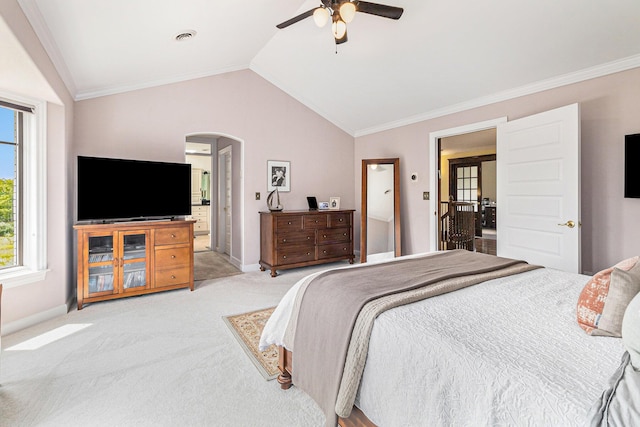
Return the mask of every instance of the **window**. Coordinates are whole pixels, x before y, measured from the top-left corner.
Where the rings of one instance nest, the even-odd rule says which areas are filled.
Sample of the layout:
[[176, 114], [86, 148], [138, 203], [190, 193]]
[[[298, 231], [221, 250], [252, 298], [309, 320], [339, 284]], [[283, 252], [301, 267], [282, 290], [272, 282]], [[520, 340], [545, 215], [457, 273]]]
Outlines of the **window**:
[[455, 171], [457, 180], [456, 185], [457, 195], [456, 200], [463, 202], [477, 202], [478, 198], [478, 166], [474, 165], [475, 166], [465, 166], [457, 167]]
[[7, 288], [44, 280], [47, 266], [47, 255], [46, 166], [46, 102], [4, 95], [0, 91], [0, 282]]
[[20, 143], [22, 122], [22, 112], [0, 106], [0, 269], [14, 267], [21, 264], [20, 220], [20, 186], [21, 182], [20, 175], [21, 150], [22, 144]]

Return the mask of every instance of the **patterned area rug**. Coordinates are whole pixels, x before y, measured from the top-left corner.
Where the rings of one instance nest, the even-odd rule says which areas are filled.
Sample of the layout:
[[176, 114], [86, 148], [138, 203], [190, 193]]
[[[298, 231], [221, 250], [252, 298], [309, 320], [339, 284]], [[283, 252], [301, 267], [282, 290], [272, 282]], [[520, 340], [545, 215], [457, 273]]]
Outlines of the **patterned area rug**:
[[265, 324], [273, 312], [275, 307], [269, 308], [241, 314], [223, 317], [223, 319], [230, 329], [252, 362], [258, 369], [265, 379], [271, 380], [277, 377], [279, 373], [278, 366], [278, 352], [276, 346], [272, 344], [266, 351], [260, 352], [258, 348], [260, 337]]

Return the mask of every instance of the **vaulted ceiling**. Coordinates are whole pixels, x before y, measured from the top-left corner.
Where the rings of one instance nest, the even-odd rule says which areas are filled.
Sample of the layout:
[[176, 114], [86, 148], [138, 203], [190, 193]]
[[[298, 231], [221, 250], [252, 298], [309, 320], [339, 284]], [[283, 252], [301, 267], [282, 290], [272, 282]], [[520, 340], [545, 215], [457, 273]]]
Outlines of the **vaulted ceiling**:
[[[329, 27], [317, 28], [311, 17], [280, 31], [274, 25], [321, 4], [315, 0], [18, 0], [72, 95], [78, 100], [249, 68], [353, 136], [357, 136], [613, 72], [640, 66], [640, 1], [636, 0], [457, 0], [384, 0], [380, 3], [403, 7], [404, 15], [397, 21], [360, 13], [348, 27], [349, 42], [336, 46]], [[195, 30], [196, 36], [179, 43], [174, 37], [185, 30]]]

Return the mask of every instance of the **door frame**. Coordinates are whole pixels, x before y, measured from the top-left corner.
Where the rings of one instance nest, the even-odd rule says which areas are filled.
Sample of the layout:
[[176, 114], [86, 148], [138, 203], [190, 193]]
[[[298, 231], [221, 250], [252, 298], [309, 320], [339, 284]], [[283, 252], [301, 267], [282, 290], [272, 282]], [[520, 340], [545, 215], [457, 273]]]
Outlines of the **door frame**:
[[439, 140], [442, 138], [480, 131], [495, 128], [500, 124], [508, 121], [507, 116], [502, 117], [441, 130], [429, 133], [429, 150], [431, 174], [430, 187], [430, 198], [429, 209], [432, 214], [429, 226], [429, 251], [438, 251], [438, 232], [440, 188], [439, 183], [441, 174], [439, 167], [440, 163]]
[[[235, 248], [239, 253], [239, 257], [231, 255], [230, 262], [242, 271], [249, 271], [245, 263], [246, 259], [245, 228], [246, 228], [245, 201], [245, 192], [243, 174], [245, 167], [245, 140], [223, 132], [212, 131], [202, 132], [193, 132], [185, 135], [185, 145], [187, 138], [199, 136], [222, 137], [232, 140], [238, 143], [237, 148], [239, 151], [235, 157], [240, 162], [236, 164], [237, 172], [241, 178], [241, 184], [237, 186], [237, 197], [239, 208], [235, 210], [236, 220], [236, 238], [239, 233], [238, 243]], [[217, 163], [217, 157], [214, 161]], [[217, 143], [215, 146], [217, 151]], [[253, 269], [253, 267], [248, 268]]]
[[[457, 167], [474, 166], [478, 167], [477, 188], [478, 192], [476, 201], [477, 205], [477, 209], [475, 215], [475, 223], [476, 237], [482, 237], [482, 224], [481, 226], [482, 206], [481, 201], [483, 196], [482, 191], [482, 163], [488, 161], [496, 161], [496, 154], [488, 154], [461, 158], [449, 159], [449, 194], [454, 196], [454, 201], [461, 201], [457, 199]], [[442, 184], [441, 182], [439, 187], [440, 189]]]

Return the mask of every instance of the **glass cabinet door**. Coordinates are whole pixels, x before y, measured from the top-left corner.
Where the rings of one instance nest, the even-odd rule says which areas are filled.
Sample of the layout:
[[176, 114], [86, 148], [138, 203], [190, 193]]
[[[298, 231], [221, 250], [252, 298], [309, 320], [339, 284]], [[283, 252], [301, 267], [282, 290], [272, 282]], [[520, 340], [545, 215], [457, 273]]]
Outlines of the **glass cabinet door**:
[[114, 234], [107, 235], [96, 235], [88, 237], [88, 294], [108, 294], [114, 292], [115, 255], [114, 248]]
[[147, 287], [149, 282], [148, 277], [147, 253], [149, 237], [149, 233], [145, 231], [135, 231], [122, 233], [122, 260], [121, 264], [122, 270], [122, 291], [141, 289]]

